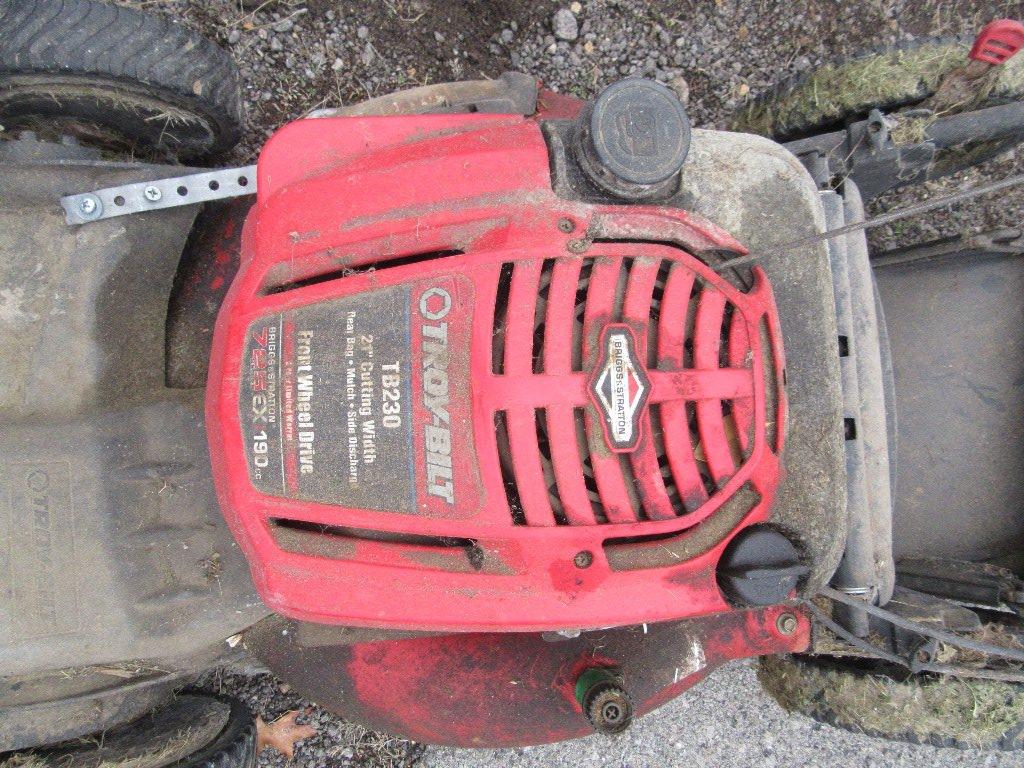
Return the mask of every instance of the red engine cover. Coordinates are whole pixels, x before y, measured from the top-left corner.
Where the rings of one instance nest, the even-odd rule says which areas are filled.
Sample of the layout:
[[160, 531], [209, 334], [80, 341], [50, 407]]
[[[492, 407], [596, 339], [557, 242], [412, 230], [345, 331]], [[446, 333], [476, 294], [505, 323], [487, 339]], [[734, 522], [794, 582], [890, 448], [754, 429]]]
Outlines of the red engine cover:
[[736, 289], [691, 254], [742, 247], [713, 224], [678, 209], [595, 205], [561, 200], [552, 191], [547, 147], [536, 121], [512, 116], [438, 115], [299, 120], [269, 140], [258, 162], [258, 199], [244, 228], [242, 266], [219, 315], [212, 355], [207, 410], [214, 475], [225, 516], [251, 563], [255, 583], [269, 607], [291, 617], [320, 622], [409, 629], [527, 631], [651, 622], [727, 610], [714, 578], [716, 562], [735, 531], [767, 518], [778, 474], [784, 427], [783, 360], [770, 286], [757, 269], [749, 292]]

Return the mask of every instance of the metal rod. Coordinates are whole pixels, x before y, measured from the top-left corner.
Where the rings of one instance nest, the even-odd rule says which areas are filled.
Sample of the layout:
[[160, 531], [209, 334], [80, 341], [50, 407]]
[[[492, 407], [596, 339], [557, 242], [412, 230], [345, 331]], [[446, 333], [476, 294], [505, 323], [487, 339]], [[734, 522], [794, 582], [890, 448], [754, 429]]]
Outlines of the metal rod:
[[907, 659], [891, 653], [855, 635], [847, 630], [829, 617], [810, 601], [805, 601], [805, 606], [819, 623], [835, 635], [856, 649], [900, 666], [910, 668], [910, 663]]
[[878, 607], [858, 598], [847, 595], [826, 585], [820, 589], [819, 594], [840, 603], [861, 609], [889, 623], [919, 635], [933, 638], [952, 646], [985, 654], [1004, 658], [1024, 663], [1024, 650], [1003, 647], [970, 639], [944, 630], [935, 628], [900, 616], [888, 610]]
[[1009, 682], [1024, 682], [1024, 673], [1005, 670], [996, 670], [918, 661], [912, 658], [905, 658], [890, 652], [856, 636], [831, 619], [811, 601], [805, 601], [804, 605], [813, 616], [815, 620], [839, 638], [858, 650], [887, 662], [907, 668], [914, 673], [927, 673], [948, 675], [963, 678], [975, 678]]
[[711, 267], [717, 272], [754, 263], [768, 256], [811, 245], [854, 232], [866, 230], [931, 211], [951, 204], [1024, 184], [1024, 174], [1018, 174], [998, 181], [980, 185], [904, 208], [859, 222], [852, 223], [832, 230], [800, 238], [781, 245], [769, 247], [757, 253], [732, 258]]

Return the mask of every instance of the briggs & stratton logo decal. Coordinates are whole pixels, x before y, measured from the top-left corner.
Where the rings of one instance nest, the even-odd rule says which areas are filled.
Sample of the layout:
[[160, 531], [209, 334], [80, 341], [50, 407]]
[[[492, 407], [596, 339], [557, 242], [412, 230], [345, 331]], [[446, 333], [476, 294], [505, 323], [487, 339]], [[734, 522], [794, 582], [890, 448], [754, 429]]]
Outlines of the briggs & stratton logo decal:
[[640, 420], [651, 389], [650, 382], [637, 355], [635, 337], [631, 328], [622, 324], [609, 324], [601, 332], [599, 358], [590, 382], [589, 388], [592, 400], [603, 417], [602, 422], [606, 441], [612, 452], [631, 452], [640, 440]]

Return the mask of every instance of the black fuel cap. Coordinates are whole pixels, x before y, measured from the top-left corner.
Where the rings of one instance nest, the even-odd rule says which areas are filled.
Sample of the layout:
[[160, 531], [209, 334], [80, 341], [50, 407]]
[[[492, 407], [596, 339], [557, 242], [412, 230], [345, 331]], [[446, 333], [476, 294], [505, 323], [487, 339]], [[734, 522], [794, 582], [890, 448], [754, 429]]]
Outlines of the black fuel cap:
[[738, 533], [726, 548], [718, 565], [717, 578], [720, 589], [732, 603], [745, 606], [762, 606], [780, 603], [788, 599], [799, 583], [809, 572], [796, 545], [781, 532], [772, 527], [763, 524], [750, 527]]
[[678, 175], [687, 157], [691, 138], [690, 122], [682, 103], [668, 87], [654, 81], [630, 77], [603, 90], [594, 103], [581, 114], [577, 132], [577, 151], [585, 171], [600, 186], [618, 196], [635, 199], [671, 194], [670, 182]]

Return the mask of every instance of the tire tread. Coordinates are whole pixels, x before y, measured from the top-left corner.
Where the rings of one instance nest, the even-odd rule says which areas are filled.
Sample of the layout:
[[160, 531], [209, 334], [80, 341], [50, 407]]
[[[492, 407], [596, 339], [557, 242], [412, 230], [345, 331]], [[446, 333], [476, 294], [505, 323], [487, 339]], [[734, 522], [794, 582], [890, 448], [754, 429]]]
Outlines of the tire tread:
[[129, 81], [174, 95], [175, 100], [207, 117], [217, 129], [217, 145], [210, 151], [221, 151], [235, 142], [241, 133], [242, 109], [237, 69], [227, 53], [194, 31], [161, 15], [90, 0], [0, 0], [0, 73], [47, 73]]
[[[858, 61], [925, 46], [955, 45], [963, 47], [965, 53], [969, 49], [971, 38], [963, 35], [938, 35], [919, 38], [911, 41], [903, 41], [894, 45], [880, 45], [860, 51], [853, 55], [841, 56], [828, 60], [822, 63], [839, 69]], [[744, 120], [748, 110], [759, 105], [785, 103], [807, 83], [812, 73], [812, 69], [788, 75], [760, 93], [744, 107], [737, 111], [733, 118], [733, 130], [745, 130]], [[813, 134], [828, 124], [841, 120], [845, 116], [808, 114], [793, 114], [788, 121], [774, 120], [769, 136], [777, 140], [787, 140]], [[923, 98], [926, 94], [906, 94], [908, 100]]]

